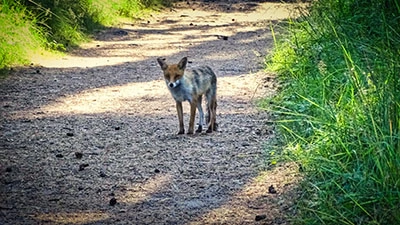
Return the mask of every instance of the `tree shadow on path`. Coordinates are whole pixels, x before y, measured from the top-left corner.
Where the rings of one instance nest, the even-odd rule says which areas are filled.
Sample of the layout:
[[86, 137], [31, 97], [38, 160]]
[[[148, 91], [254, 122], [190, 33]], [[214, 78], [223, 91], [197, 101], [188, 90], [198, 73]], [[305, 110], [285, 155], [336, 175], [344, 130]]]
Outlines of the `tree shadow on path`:
[[[259, 91], [257, 80], [262, 73], [265, 50], [271, 46], [271, 36], [266, 25], [272, 21], [266, 20], [259, 22], [233, 21], [229, 18], [218, 18], [220, 25], [187, 25], [191, 17], [185, 17], [169, 29], [163, 21], [168, 17], [159, 16], [149, 25], [123, 29], [129, 38], [119, 40], [103, 38], [101, 44], [77, 50], [74, 56], [83, 62], [110, 60], [110, 65], [65, 66], [60, 63], [58, 67], [35, 67], [18, 70], [7, 79], [0, 82], [1, 109], [0, 128], [1, 209], [0, 220], [6, 224], [213, 224], [254, 224], [256, 215], [266, 216], [259, 223], [287, 224], [284, 211], [289, 209], [298, 178], [295, 165], [277, 167], [272, 171], [262, 172], [266, 169], [264, 144], [273, 138], [273, 127], [263, 122], [269, 117], [254, 108], [253, 99], [254, 93]], [[155, 59], [160, 56], [167, 57], [169, 62], [175, 62], [184, 56], [190, 56], [190, 67], [208, 63], [215, 71], [219, 77], [218, 112], [219, 132], [209, 134], [175, 136], [177, 125], [175, 106], [161, 78], [161, 71]], [[273, 184], [278, 193], [269, 193], [267, 188]], [[125, 61], [111, 61], [118, 57], [130, 57]], [[75, 60], [67, 57], [65, 61], [68, 65]], [[221, 39], [216, 35], [226, 35], [228, 40]], [[116, 205], [110, 204], [112, 198], [116, 199]], [[244, 29], [243, 25], [247, 25], [253, 29]], [[273, 82], [262, 85], [274, 86]], [[184, 111], [188, 112], [186, 104]]]

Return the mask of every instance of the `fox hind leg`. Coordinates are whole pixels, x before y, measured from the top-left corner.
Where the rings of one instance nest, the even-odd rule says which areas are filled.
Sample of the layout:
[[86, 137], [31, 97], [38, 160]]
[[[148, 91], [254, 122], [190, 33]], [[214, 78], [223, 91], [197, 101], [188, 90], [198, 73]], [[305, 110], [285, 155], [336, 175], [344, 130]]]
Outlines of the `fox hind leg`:
[[194, 132], [194, 125], [196, 112], [197, 104], [197, 99], [193, 99], [190, 103], [190, 111], [189, 128], [187, 134], [193, 134]]
[[208, 128], [206, 132], [209, 133], [210, 133], [217, 130], [216, 117], [216, 106], [217, 108], [216, 95], [215, 90], [210, 90], [210, 91], [206, 93], [207, 99], [207, 112], [208, 110], [207, 120]]
[[202, 127], [204, 123], [204, 114], [202, 106], [202, 98], [201, 94], [198, 98], [197, 103], [197, 108], [199, 112], [199, 122], [198, 127], [196, 131], [196, 133], [201, 133], [202, 131]]

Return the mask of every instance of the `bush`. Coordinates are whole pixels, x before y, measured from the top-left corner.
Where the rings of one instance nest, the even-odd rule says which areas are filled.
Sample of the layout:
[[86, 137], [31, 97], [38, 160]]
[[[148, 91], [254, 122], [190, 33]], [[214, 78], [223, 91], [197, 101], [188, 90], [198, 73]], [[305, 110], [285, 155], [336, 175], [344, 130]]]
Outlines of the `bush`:
[[265, 101], [262, 106], [276, 114], [285, 148], [285, 153], [300, 164], [304, 170], [307, 178], [303, 184], [304, 193], [299, 201], [300, 224], [400, 224], [400, 216], [398, 212], [400, 201], [400, 81], [400, 5], [396, 0], [372, 0], [366, 1], [346, 0], [342, 1], [328, 0], [312, 2], [308, 13], [295, 21], [289, 21], [284, 29], [288, 32], [282, 36], [268, 62], [268, 68], [278, 73], [279, 78], [283, 83], [280, 93], [272, 100], [273, 105]]
[[34, 51], [35, 46], [42, 44], [42, 40], [40, 39], [41, 33], [41, 29], [35, 29], [35, 20], [31, 13], [23, 6], [13, 1], [3, 1], [0, 7], [0, 34], [1, 32], [0, 41], [0, 69], [6, 68], [10, 65], [24, 63], [26, 62], [26, 55], [27, 55]]
[[118, 16], [124, 16], [134, 18], [144, 15], [144, 11], [149, 8], [160, 7], [164, 5], [169, 5], [171, 1], [151, 0], [101, 0], [97, 1], [91, 0], [64, 0], [60, 1], [46, 0], [2, 0], [0, 6], [0, 70], [9, 66], [25, 63], [29, 52], [42, 48], [63, 51], [71, 47], [74, 47], [83, 41], [88, 40], [88, 36], [93, 33], [96, 29], [100, 29], [107, 25], [116, 24]]

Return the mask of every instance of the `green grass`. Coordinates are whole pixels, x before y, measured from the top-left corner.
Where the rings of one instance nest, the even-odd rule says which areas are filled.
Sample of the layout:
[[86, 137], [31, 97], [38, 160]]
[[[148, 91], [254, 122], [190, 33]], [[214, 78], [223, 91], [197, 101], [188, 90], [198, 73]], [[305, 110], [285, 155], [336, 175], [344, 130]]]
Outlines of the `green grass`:
[[363, 2], [352, 0], [337, 1], [331, 0], [322, 0], [313, 3], [309, 11], [300, 18], [290, 21], [282, 28], [286, 33], [278, 37], [275, 49], [268, 59], [268, 69], [277, 73], [282, 84], [278, 95], [261, 103], [261, 107], [274, 113], [284, 147], [283, 154], [302, 166], [306, 178], [302, 185], [303, 192], [298, 202], [299, 210], [295, 224], [400, 224], [400, 215], [398, 211], [400, 204], [400, 39], [400, 4], [395, 0], [371, 0]]
[[40, 39], [40, 30], [34, 28], [34, 24], [35, 22], [28, 11], [23, 7], [11, 1], [4, 1], [0, 6], [0, 34], [1, 32], [0, 41], [0, 69], [2, 69], [9, 65], [26, 63], [26, 55], [33, 51], [35, 47], [40, 45], [43, 43]]
[[120, 17], [137, 18], [145, 16], [151, 10], [164, 6], [169, 6], [172, 1], [150, 0], [67, 0], [62, 1], [44, 0], [0, 0], [0, 70], [3, 71], [10, 67], [24, 64], [28, 62], [29, 55], [33, 52], [48, 50], [64, 51], [77, 46], [81, 43], [90, 39], [91, 34], [97, 30], [118, 23]]

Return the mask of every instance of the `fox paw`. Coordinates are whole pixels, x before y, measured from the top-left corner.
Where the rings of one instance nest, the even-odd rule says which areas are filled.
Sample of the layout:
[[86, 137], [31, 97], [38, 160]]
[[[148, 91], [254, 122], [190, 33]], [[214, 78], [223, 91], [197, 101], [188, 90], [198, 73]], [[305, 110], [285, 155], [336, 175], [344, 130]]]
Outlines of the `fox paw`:
[[201, 133], [202, 131], [202, 127], [203, 126], [199, 125], [196, 131], [196, 133]]
[[213, 131], [217, 131], [218, 124], [217, 126], [216, 122], [213, 127], [211, 126], [209, 126], [206, 132], [207, 133], [212, 133]]

